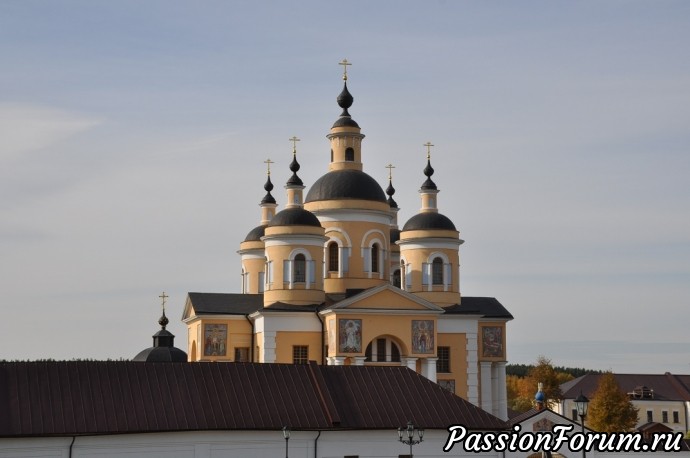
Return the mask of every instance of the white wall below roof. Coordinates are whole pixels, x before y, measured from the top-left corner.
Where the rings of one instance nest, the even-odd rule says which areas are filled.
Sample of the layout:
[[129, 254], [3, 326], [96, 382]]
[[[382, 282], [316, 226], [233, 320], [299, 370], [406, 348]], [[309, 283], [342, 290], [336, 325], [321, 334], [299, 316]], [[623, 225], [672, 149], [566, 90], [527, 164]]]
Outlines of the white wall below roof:
[[[285, 454], [285, 442], [281, 431], [205, 431], [199, 432], [132, 434], [97, 436], [80, 436], [76, 438], [72, 451], [72, 458], [98, 457], [106, 458], [276, 458]], [[303, 458], [341, 458], [348, 455], [370, 458], [388, 457], [409, 454], [409, 447], [399, 442], [396, 430], [336, 431], [322, 432], [317, 441], [317, 431], [293, 431], [289, 443], [289, 456]], [[36, 438], [0, 439], [0, 458], [69, 457], [71, 437], [57, 438]], [[449, 433], [444, 430], [427, 430], [422, 443], [413, 447], [414, 457], [445, 458], [449, 455], [442, 450]], [[466, 453], [458, 446], [452, 450], [451, 456], [478, 457], [501, 457], [499, 453]]]

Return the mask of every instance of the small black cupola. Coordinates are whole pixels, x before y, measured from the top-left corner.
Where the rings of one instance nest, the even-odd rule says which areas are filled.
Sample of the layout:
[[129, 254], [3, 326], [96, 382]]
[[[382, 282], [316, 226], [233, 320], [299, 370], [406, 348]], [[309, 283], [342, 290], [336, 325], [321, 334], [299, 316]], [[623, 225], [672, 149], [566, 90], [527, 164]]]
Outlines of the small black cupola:
[[143, 362], [187, 362], [187, 354], [174, 346], [174, 335], [165, 329], [169, 321], [165, 314], [165, 301], [168, 296], [163, 292], [161, 296], [163, 307], [163, 312], [158, 322], [162, 329], [153, 335], [153, 346], [146, 349], [137, 354], [132, 361]]

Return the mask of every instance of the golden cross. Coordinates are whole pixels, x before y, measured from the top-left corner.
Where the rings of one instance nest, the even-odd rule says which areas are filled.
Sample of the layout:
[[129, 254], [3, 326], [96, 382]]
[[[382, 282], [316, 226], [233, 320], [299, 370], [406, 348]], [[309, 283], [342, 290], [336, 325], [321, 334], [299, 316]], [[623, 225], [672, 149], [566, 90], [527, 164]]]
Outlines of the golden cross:
[[351, 66], [352, 65], [347, 59], [343, 59], [339, 64], [340, 65], [342, 65], [344, 69], [343, 80], [347, 81], [347, 66]]
[[423, 145], [427, 147], [427, 158], [429, 161], [430, 157], [430, 153], [431, 147], [436, 146], [430, 143], [432, 142], [428, 142]]
[[293, 142], [293, 154], [296, 153], [296, 142], [301, 141], [300, 139], [295, 136], [294, 136], [288, 140], [292, 142]]
[[392, 169], [396, 167], [389, 163], [389, 164], [384, 167], [389, 169], [389, 181], [392, 180]]
[[263, 161], [266, 165], [267, 163], [267, 174], [270, 175], [270, 165], [275, 162], [273, 161], [271, 161], [269, 157], [267, 160]]
[[165, 304], [166, 300], [169, 296], [166, 295], [164, 291], [163, 293], [158, 297], [162, 299], [162, 304], [163, 312], [165, 312]]

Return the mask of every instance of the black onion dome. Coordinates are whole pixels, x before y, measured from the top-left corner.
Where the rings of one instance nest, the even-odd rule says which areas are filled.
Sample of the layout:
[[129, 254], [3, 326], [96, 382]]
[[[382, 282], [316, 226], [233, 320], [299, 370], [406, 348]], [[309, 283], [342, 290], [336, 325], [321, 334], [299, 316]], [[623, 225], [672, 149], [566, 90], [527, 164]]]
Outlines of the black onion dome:
[[353, 199], [383, 202], [387, 202], [385, 195], [380, 185], [370, 176], [363, 171], [346, 169], [332, 171], [319, 178], [311, 187], [306, 197], [305, 202], [346, 199]]
[[428, 190], [437, 190], [437, 187], [435, 183], [431, 180], [431, 176], [434, 174], [434, 170], [430, 163], [430, 159], [429, 161], [428, 159], [426, 167], [424, 169], [424, 173], [427, 177], [426, 181], [422, 185], [421, 189]]
[[146, 349], [137, 354], [132, 361], [143, 362], [187, 362], [187, 354], [174, 346], [174, 335], [165, 329], [169, 321], [163, 310], [163, 314], [159, 320], [162, 329], [153, 335], [153, 346]]
[[354, 127], [359, 128], [359, 126], [351, 117], [347, 109], [352, 106], [354, 98], [349, 92], [347, 87], [347, 83], [345, 81], [344, 87], [340, 94], [338, 95], [337, 100], [338, 105], [343, 109], [339, 119], [333, 124], [332, 128], [339, 127]]
[[260, 225], [251, 230], [247, 235], [244, 240], [245, 242], [254, 241], [261, 241], [261, 237], [265, 236], [265, 231], [266, 225]]
[[297, 176], [297, 171], [299, 171], [300, 167], [300, 165], [297, 160], [295, 155], [293, 155], [293, 159], [290, 165], [290, 169], [293, 173], [293, 174], [289, 180], [287, 181], [287, 185], [293, 185], [302, 186], [303, 184], [302, 180]]
[[390, 241], [391, 245], [400, 240], [400, 232], [402, 232], [398, 229], [393, 228], [391, 229], [390, 230]]
[[270, 204], [275, 204], [276, 202], [275, 198], [271, 195], [271, 191], [273, 190], [274, 186], [272, 183], [269, 175], [266, 182], [264, 186], [264, 188], [267, 192], [267, 193], [264, 197], [261, 202], [261, 204], [272, 203]]
[[133, 358], [133, 361], [142, 362], [186, 362], [188, 358], [185, 352], [175, 347], [151, 347], [142, 351]]
[[302, 208], [296, 207], [282, 210], [275, 215], [268, 224], [269, 227], [282, 226], [308, 226], [321, 227], [321, 224], [316, 216], [312, 213]]
[[426, 212], [424, 213], [420, 213], [414, 216], [407, 221], [402, 229], [403, 231], [435, 229], [444, 230], [451, 230], [456, 231], [457, 229], [451, 220], [447, 217], [439, 213], [433, 212]]
[[389, 184], [386, 190], [386, 194], [389, 196], [387, 201], [388, 201], [390, 207], [393, 208], [398, 208], [397, 202], [393, 199], [393, 195], [395, 194], [395, 189], [392, 184], [392, 181], [389, 180]]

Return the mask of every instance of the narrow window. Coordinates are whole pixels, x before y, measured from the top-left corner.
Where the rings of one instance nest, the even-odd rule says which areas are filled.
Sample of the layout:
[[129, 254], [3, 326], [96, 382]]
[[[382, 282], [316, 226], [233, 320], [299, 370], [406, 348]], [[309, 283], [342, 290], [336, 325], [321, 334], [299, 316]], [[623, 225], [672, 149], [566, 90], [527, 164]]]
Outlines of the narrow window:
[[673, 411], [673, 423], [679, 423], [679, 412], [677, 411]]
[[437, 257], [433, 260], [432, 265], [432, 281], [433, 285], [443, 285], [443, 260]]
[[308, 346], [293, 346], [293, 364], [308, 364]]
[[668, 423], [668, 411], [662, 411], [662, 423]]
[[437, 373], [450, 373], [450, 347], [444, 346], [438, 346]]
[[393, 286], [400, 288], [401, 288], [401, 271], [400, 269], [396, 269], [393, 274]]
[[247, 347], [243, 347], [237, 348], [237, 346], [234, 350], [234, 361], [237, 362], [248, 362], [249, 360], [249, 348]]
[[381, 338], [377, 339], [377, 361], [382, 362], [387, 361], [386, 356], [386, 339], [384, 338]]
[[350, 147], [348, 147], [345, 151], [345, 161], [350, 161], [350, 162], [354, 161], [354, 149]]
[[378, 244], [374, 244], [371, 249], [371, 272], [379, 272], [379, 246]]
[[391, 362], [400, 362], [400, 353], [399, 349], [395, 343], [391, 342]]
[[647, 410], [647, 422], [649, 423], [653, 422], [653, 411], [649, 410]]
[[334, 158], [333, 149], [331, 149], [330, 152], [330, 161], [333, 162]]
[[571, 417], [573, 421], [577, 421], [578, 419], [578, 413], [577, 409], [572, 409], [571, 413]]
[[328, 246], [328, 270], [336, 273], [339, 269], [339, 248], [337, 242], [331, 242]]
[[306, 279], [306, 257], [302, 254], [297, 254], [294, 259], [293, 282], [298, 283], [304, 283]]

